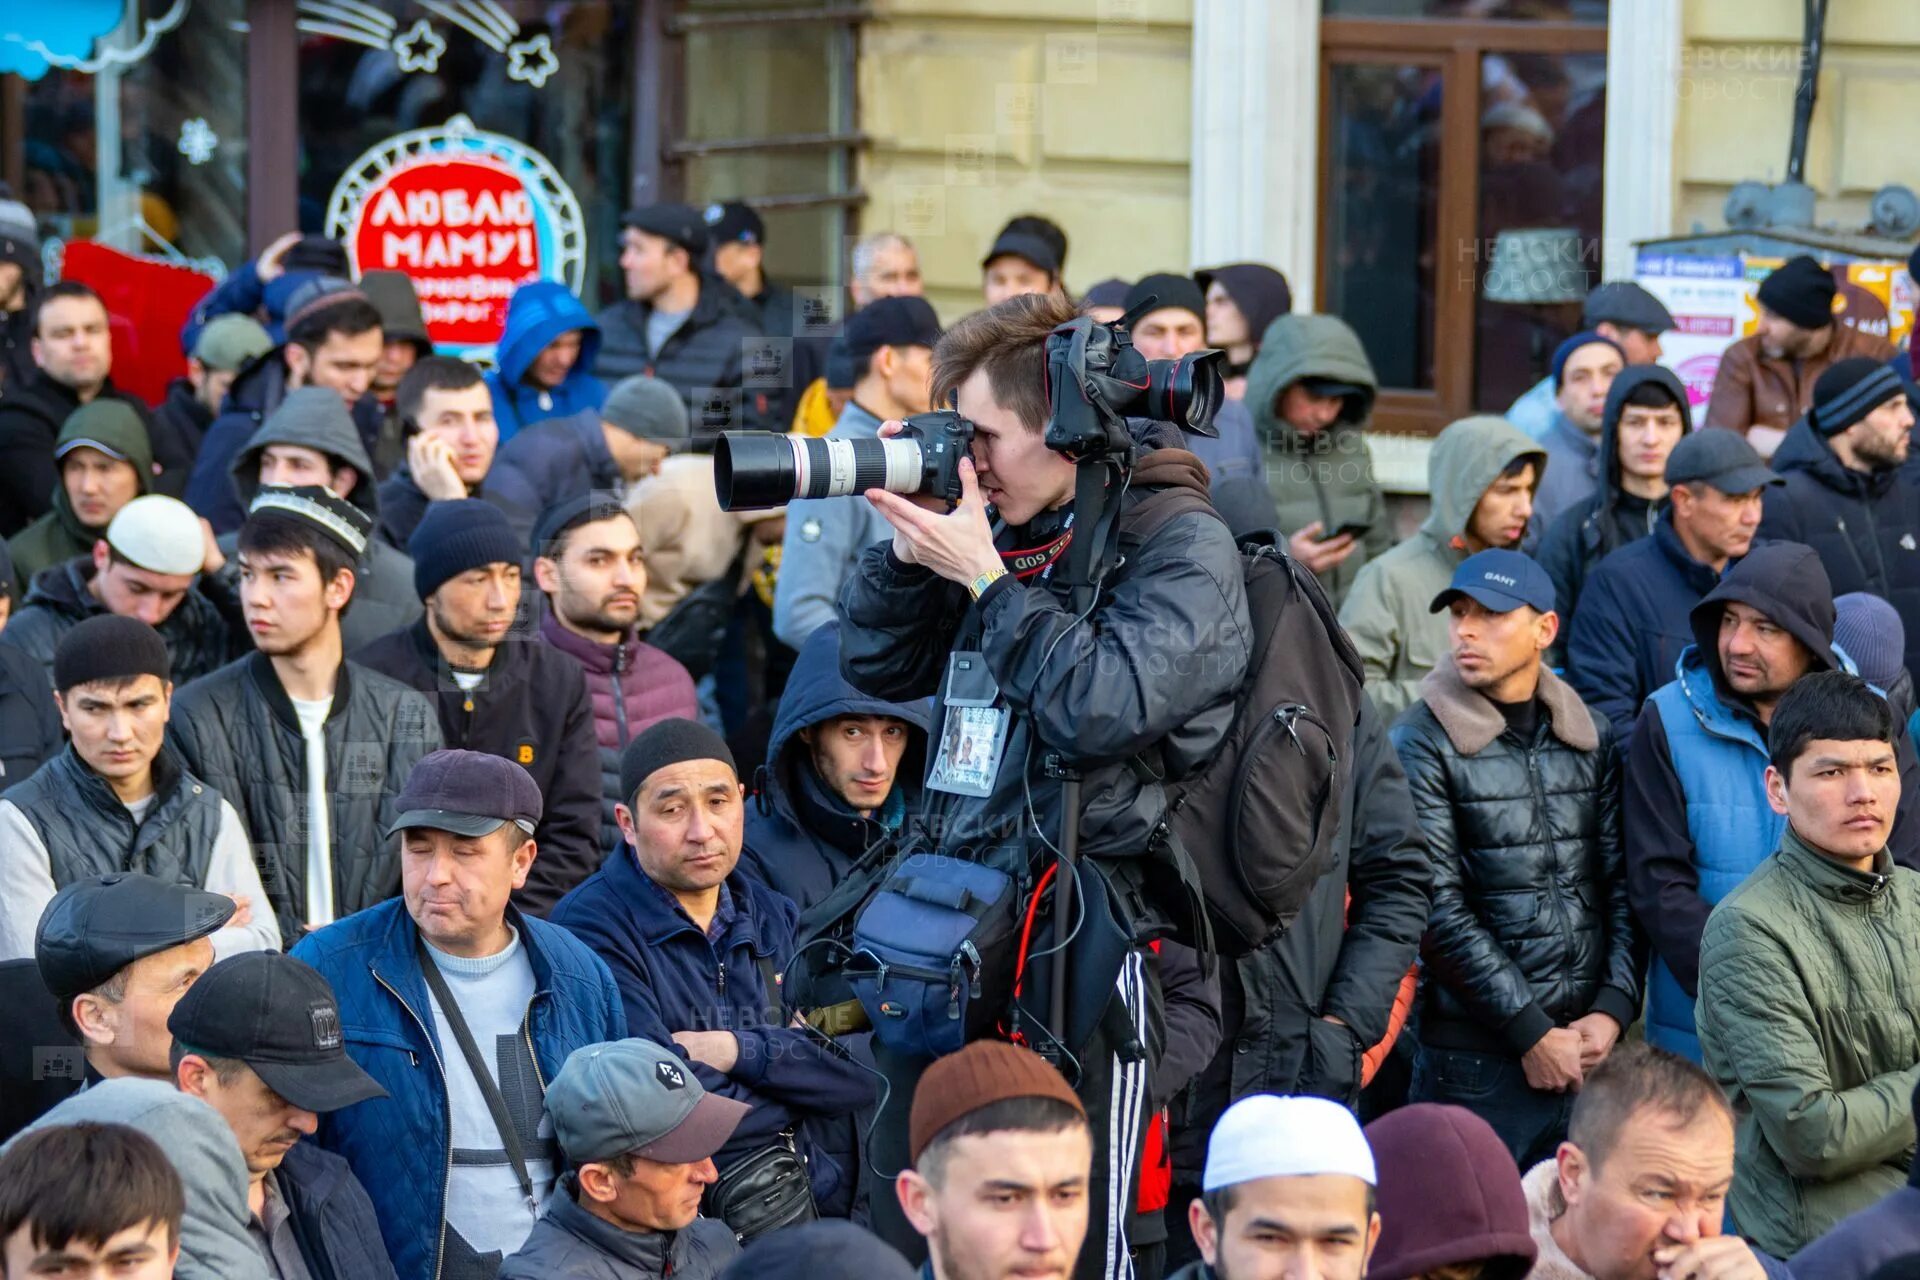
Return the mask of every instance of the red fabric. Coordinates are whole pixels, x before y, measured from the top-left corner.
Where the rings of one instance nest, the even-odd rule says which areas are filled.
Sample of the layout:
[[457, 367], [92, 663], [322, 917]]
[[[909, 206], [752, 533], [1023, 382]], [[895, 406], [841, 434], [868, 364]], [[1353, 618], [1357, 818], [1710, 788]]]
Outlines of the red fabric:
[[194, 305], [217, 283], [205, 273], [78, 239], [65, 245], [61, 277], [86, 283], [101, 295], [109, 313], [113, 356], [112, 375], [115, 386], [153, 405], [163, 399], [169, 382], [187, 371], [178, 337]]
[[1167, 1133], [1165, 1110], [1152, 1115], [1143, 1145], [1136, 1213], [1143, 1214], [1157, 1212], [1165, 1208], [1170, 1201], [1173, 1173], [1166, 1141]]

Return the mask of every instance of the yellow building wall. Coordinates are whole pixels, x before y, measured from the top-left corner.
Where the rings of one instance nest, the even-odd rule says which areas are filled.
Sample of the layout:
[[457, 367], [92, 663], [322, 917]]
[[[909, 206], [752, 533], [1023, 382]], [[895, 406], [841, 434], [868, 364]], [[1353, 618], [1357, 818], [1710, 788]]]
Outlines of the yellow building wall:
[[[1783, 181], [1791, 132], [1802, 28], [1802, 0], [1683, 0], [1684, 29], [1675, 169], [1679, 188], [1674, 230], [1685, 233], [1697, 220], [1713, 230], [1724, 226], [1722, 207], [1731, 185], [1743, 179]], [[1920, 111], [1920, 0], [1844, 0], [1829, 6], [1825, 49], [1807, 155], [1806, 180], [1818, 193], [1817, 221], [1856, 230], [1864, 226], [1872, 191], [1892, 181], [1920, 189]]]
[[1107, 277], [1188, 268], [1192, 0], [873, 0], [873, 19], [862, 27], [859, 78], [861, 127], [874, 139], [861, 164], [861, 181], [870, 198], [859, 219], [863, 231], [897, 230], [918, 247], [929, 298], [946, 322], [980, 306], [980, 260], [1003, 222], [1017, 213], [1040, 213], [1060, 223], [1070, 237], [1067, 284], [1076, 291]]

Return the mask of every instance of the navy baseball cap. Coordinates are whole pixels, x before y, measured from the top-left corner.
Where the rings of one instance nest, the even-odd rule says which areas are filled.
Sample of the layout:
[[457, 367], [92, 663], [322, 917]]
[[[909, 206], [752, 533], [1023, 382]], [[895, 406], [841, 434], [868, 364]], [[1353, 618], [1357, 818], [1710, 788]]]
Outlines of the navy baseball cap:
[[1491, 611], [1505, 613], [1527, 605], [1542, 613], [1555, 611], [1555, 594], [1553, 582], [1543, 567], [1522, 552], [1504, 549], [1489, 549], [1470, 556], [1457, 567], [1450, 585], [1435, 597], [1429, 612], [1440, 612], [1461, 596], [1469, 597]]
[[762, 244], [765, 240], [765, 228], [761, 217], [749, 206], [739, 201], [709, 204], [702, 213], [713, 243], [737, 242], [747, 244]]
[[485, 836], [511, 821], [529, 836], [535, 831], [543, 812], [541, 792], [529, 773], [517, 763], [487, 753], [456, 749], [441, 749], [421, 758], [413, 767], [395, 804], [400, 813], [388, 830], [388, 836], [413, 828], [440, 830], [471, 838]]

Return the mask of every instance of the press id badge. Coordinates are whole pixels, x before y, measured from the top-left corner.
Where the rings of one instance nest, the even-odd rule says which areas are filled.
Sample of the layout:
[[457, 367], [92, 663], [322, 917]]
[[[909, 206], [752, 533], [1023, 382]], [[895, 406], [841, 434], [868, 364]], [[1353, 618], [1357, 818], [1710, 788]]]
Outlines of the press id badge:
[[1009, 710], [1000, 704], [998, 687], [980, 651], [957, 651], [951, 654], [942, 700], [946, 711], [942, 734], [927, 784], [930, 788], [952, 794], [980, 797], [989, 796], [996, 778], [1008, 732]]

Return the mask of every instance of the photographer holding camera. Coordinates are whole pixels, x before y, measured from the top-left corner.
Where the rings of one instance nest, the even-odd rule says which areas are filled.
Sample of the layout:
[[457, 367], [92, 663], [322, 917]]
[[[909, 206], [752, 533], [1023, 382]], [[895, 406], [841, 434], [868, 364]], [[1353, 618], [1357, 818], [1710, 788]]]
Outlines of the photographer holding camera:
[[[1141, 754], [1156, 752], [1162, 776], [1178, 776], [1207, 758], [1226, 734], [1248, 663], [1251, 630], [1240, 556], [1227, 527], [1209, 510], [1189, 510], [1130, 534], [1128, 512], [1170, 486], [1207, 495], [1208, 474], [1171, 423], [1128, 421], [1133, 440], [1118, 504], [1118, 549], [1084, 614], [1070, 605], [1065, 571], [1073, 538], [1106, 533], [1104, 520], [1085, 530], [1075, 525], [1076, 483], [1083, 463], [1051, 446], [1070, 415], [1097, 399], [1123, 413], [1115, 391], [1144, 391], [1149, 379], [1091, 378], [1066, 379], [1054, 333], [1074, 320], [1074, 307], [1054, 295], [1016, 296], [956, 323], [934, 348], [934, 398], [971, 424], [970, 457], [957, 461], [959, 502], [867, 489], [867, 498], [895, 529], [892, 541], [867, 548], [841, 594], [843, 672], [858, 689], [891, 701], [936, 696], [925, 804], [919, 825], [930, 853], [1000, 868], [1015, 878], [1030, 939], [1007, 938], [1020, 966], [1058, 949], [1071, 979], [1065, 1027], [1049, 1027], [1000, 1000], [999, 1023], [1056, 1054], [1088, 1110], [1096, 1139], [1089, 1238], [1078, 1276], [1130, 1276], [1125, 1230], [1146, 1114], [1146, 1049], [1164, 1034], [1145, 949], [1149, 939], [1187, 926], [1164, 905], [1179, 898], [1158, 853], [1167, 796]], [[884, 1175], [905, 1166], [905, 1103], [928, 1060], [893, 1051], [878, 1037], [875, 1054], [892, 1090], [871, 1139], [870, 1161]], [[1079, 772], [1078, 874], [1060, 858], [1067, 774]], [[902, 1249], [917, 1242], [887, 1203], [875, 1196], [876, 1229]], [[1075, 888], [1063, 939], [1043, 890], [1071, 874]], [[1190, 417], [1179, 390], [1164, 392], [1160, 368], [1145, 399], [1168, 416]], [[1047, 1007], [1037, 969], [1026, 971], [1023, 1009]], [[881, 439], [899, 437], [903, 423], [888, 422]], [[1087, 351], [1113, 331], [1095, 327]]]

